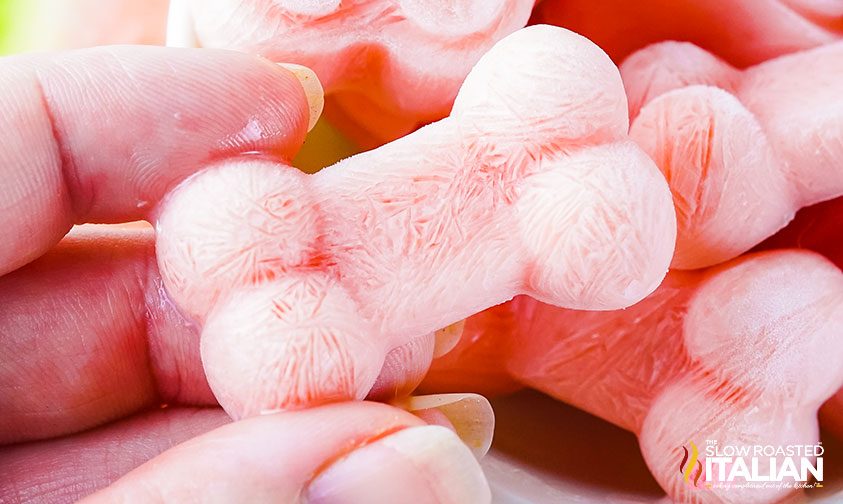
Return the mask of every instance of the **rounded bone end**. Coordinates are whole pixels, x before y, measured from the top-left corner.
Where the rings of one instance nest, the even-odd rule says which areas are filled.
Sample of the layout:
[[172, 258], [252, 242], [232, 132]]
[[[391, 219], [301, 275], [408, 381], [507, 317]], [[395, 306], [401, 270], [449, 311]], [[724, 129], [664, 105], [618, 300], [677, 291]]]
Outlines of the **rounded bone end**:
[[843, 385], [843, 347], [840, 343], [840, 329], [843, 325], [843, 275], [837, 267], [820, 255], [806, 251], [789, 250], [765, 252], [745, 256], [724, 266], [712, 269], [690, 302], [684, 326], [685, 344], [689, 355], [707, 369], [716, 370], [718, 374], [745, 387], [761, 390], [770, 395], [786, 398], [793, 407], [817, 407]]
[[174, 301], [191, 316], [202, 319], [221, 296], [231, 289], [256, 285], [294, 267], [309, 264], [321, 255], [317, 246], [319, 213], [314, 210], [304, 174], [293, 168], [265, 161], [246, 161], [240, 160], [214, 166], [186, 180], [167, 197], [161, 206], [157, 221], [157, 255], [164, 282]]
[[[747, 479], [738, 474], [728, 482], [734, 464], [725, 464], [723, 479], [719, 472], [720, 463], [715, 461], [714, 447], [753, 450], [755, 445], [770, 445], [774, 447], [792, 445], [815, 445], [819, 436], [815, 409], [806, 408], [798, 410], [775, 408], [776, 398], [753, 396], [744, 398], [752, 402], [738, 404], [730, 401], [722, 391], [730, 391], [728, 387], [715, 388], [701, 379], [688, 378], [671, 386], [656, 400], [646, 418], [639, 434], [639, 441], [644, 459], [657, 481], [676, 502], [719, 502], [736, 504], [782, 502], [787, 496], [800, 491], [792, 487], [796, 479], [785, 476], [783, 488], [775, 484], [759, 488], [747, 487]], [[759, 475], [770, 475], [771, 471], [779, 470], [783, 462], [780, 456], [776, 470], [771, 468], [772, 462], [769, 457], [758, 457], [757, 470]], [[752, 456], [743, 457], [751, 470]], [[726, 483], [733, 483], [732, 487], [724, 489]], [[796, 457], [797, 471], [800, 460]]]
[[301, 275], [234, 292], [211, 313], [201, 334], [201, 354], [210, 385], [221, 405], [236, 419], [283, 410], [300, 409], [330, 402], [363, 399], [372, 387], [383, 364], [386, 350], [368, 323], [359, 317], [357, 306], [341, 288], [326, 278], [316, 275]]
[[720, 89], [707, 86], [690, 86], [666, 93], [646, 105], [632, 125], [629, 135], [655, 162], [669, 184], [675, 206], [678, 225], [676, 251], [671, 266], [678, 269], [695, 269], [713, 265], [734, 258], [784, 226], [792, 217], [797, 207], [795, 191], [791, 188], [767, 136], [755, 116], [744, 107], [736, 97]]
[[618, 139], [626, 135], [628, 127], [627, 101], [618, 70], [602, 50], [586, 38], [562, 28], [545, 25], [535, 25], [515, 32], [500, 41], [482, 57], [463, 83], [453, 107], [452, 117], [460, 122], [462, 129], [542, 145], [554, 142], [597, 142]]
[[731, 92], [735, 82], [740, 76], [740, 72], [732, 66], [705, 50], [693, 44], [686, 42], [667, 41], [650, 45], [632, 54], [624, 60], [620, 67], [620, 71], [629, 101], [629, 115], [631, 120], [638, 116], [641, 108], [655, 98], [669, 91], [692, 85], [706, 85], [718, 87]]
[[543, 302], [564, 308], [598, 310], [621, 309], [636, 303], [655, 290], [665, 276], [674, 248], [676, 224], [673, 206], [667, 184], [650, 159], [631, 141], [578, 150], [570, 155], [543, 161], [545, 171], [524, 181], [524, 191], [519, 199], [517, 212], [520, 223], [522, 242], [530, 261], [526, 269], [526, 293]]

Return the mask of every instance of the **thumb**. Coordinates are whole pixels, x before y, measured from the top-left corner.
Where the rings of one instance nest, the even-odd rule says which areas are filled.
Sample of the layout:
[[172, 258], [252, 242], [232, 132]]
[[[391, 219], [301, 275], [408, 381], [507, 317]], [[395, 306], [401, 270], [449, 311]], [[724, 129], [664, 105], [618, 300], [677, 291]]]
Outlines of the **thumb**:
[[145, 218], [166, 193], [184, 179], [217, 160], [254, 152], [288, 160], [294, 156], [322, 108], [321, 88], [311, 72], [295, 65], [282, 68], [255, 56], [228, 51], [192, 50], [134, 46], [115, 46], [49, 54], [15, 56], [0, 59], [0, 110], [0, 129], [6, 133], [0, 146], [0, 221], [5, 239], [0, 242], [0, 274], [12, 271], [43, 254], [63, 237], [73, 224], [126, 222]]
[[224, 426], [176, 447], [131, 472], [109, 487], [89, 497], [88, 502], [136, 501], [141, 502], [199, 502], [210, 501], [235, 502], [384, 503], [406, 501], [410, 495], [415, 503], [442, 503], [489, 502], [491, 498], [488, 485], [474, 456], [453, 432], [444, 427], [427, 425], [409, 413], [378, 403], [356, 402], [330, 405], [303, 411], [288, 412], [252, 418]]

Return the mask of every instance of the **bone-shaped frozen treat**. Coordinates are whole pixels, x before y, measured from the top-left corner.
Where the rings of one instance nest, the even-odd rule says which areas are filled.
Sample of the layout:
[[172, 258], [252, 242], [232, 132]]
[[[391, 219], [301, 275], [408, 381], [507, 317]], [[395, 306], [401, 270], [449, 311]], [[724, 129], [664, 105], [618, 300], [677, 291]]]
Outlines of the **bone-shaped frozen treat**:
[[843, 195], [843, 42], [776, 59], [740, 72], [702, 50], [685, 43], [666, 43], [652, 46], [630, 57], [621, 67], [634, 118], [629, 135], [651, 156], [667, 178], [676, 206], [678, 227], [676, 253], [671, 266], [684, 269], [713, 265], [739, 255], [783, 227], [800, 207]]
[[[356, 123], [353, 130], [364, 128], [367, 138], [374, 134], [382, 143], [410, 132], [420, 124], [443, 118], [448, 114], [460, 85], [471, 68], [495, 42], [526, 24], [535, 0], [203, 0], [175, 0], [186, 12], [184, 30], [195, 30], [196, 43], [204, 47], [229, 48], [262, 55], [274, 61], [301, 64], [315, 71], [332, 101], [329, 110], [340, 108], [331, 118], [348, 117]], [[179, 28], [177, 12], [173, 10], [173, 30]]]
[[587, 37], [605, 50], [614, 61], [619, 62], [636, 50], [653, 43], [668, 40], [679, 40], [691, 42], [713, 52], [731, 63], [742, 67], [759, 63], [775, 57], [833, 42], [843, 36], [843, 2], [837, 0], [606, 0], [543, 0], [536, 8], [532, 21], [563, 26]]
[[533, 26], [506, 37], [483, 57], [464, 82], [451, 116], [381, 148], [349, 158], [312, 176], [262, 159], [244, 159], [213, 166], [182, 184], [164, 203], [157, 223], [159, 264], [170, 296], [202, 325], [202, 355], [211, 385], [223, 407], [237, 416], [367, 395], [388, 350], [522, 293], [555, 305], [585, 309], [617, 309], [633, 304], [655, 289], [665, 274], [673, 250], [675, 219], [667, 185], [655, 166], [627, 136], [627, 105], [618, 71], [601, 50], [586, 39], [559, 27]]
[[[794, 219], [782, 230], [760, 244], [756, 249], [763, 250], [798, 247], [818, 252], [830, 260], [840, 268], [843, 268], [843, 196], [799, 210]], [[821, 423], [825, 429], [832, 431], [843, 440], [843, 387], [835, 395], [824, 404], [820, 411]]]
[[[672, 270], [655, 292], [633, 307], [611, 312], [581, 312], [552, 307], [524, 296], [467, 319], [463, 338], [455, 350], [434, 362], [422, 389], [440, 390], [471, 385], [475, 375], [486, 377], [485, 389], [512, 390], [516, 384], [528, 385], [638, 434], [644, 458], [660, 485], [678, 502], [776, 502], [793, 488], [739, 489], [706, 488], [702, 476], [695, 485], [687, 483], [678, 468], [689, 439], [699, 445], [701, 467], [705, 467], [705, 440], [716, 440], [720, 446], [739, 444], [814, 444], [818, 439], [817, 408], [843, 385], [843, 273], [826, 259], [809, 251], [771, 251], [747, 255], [715, 268], [691, 271]], [[767, 459], [761, 458], [760, 474], [770, 474]]]

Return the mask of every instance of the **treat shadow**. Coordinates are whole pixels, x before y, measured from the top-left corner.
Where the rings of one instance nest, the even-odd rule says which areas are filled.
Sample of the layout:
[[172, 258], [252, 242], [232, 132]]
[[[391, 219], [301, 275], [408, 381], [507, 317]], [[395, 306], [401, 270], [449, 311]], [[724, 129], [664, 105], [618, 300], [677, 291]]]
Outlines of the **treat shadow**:
[[587, 413], [537, 392], [528, 390], [491, 400], [496, 413], [496, 430], [492, 450], [483, 464], [491, 483], [496, 503], [594, 502], [639, 503], [661, 501], [665, 494], [651, 475], [641, 455], [636, 437], [631, 433]]

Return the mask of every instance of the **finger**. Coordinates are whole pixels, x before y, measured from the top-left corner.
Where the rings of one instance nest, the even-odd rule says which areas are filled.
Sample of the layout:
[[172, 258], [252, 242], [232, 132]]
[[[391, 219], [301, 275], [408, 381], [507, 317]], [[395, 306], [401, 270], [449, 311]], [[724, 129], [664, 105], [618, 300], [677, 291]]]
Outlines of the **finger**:
[[93, 496], [86, 502], [141, 501], [205, 501], [209, 499], [231, 502], [321, 502], [363, 503], [400, 502], [411, 496], [416, 503], [439, 503], [490, 502], [490, 492], [479, 465], [468, 449], [451, 430], [438, 426], [427, 426], [418, 418], [391, 407], [375, 403], [358, 402], [337, 404], [306, 410], [258, 417], [225, 426], [176, 447], [130, 473], [111, 486]]
[[75, 501], [109, 485], [130, 471], [175, 445], [230, 422], [230, 418], [220, 409], [168, 408], [151, 411], [95, 430], [59, 439], [22, 444], [0, 450], [0, 502], [62, 502]]
[[0, 61], [1, 108], [0, 127], [6, 133], [0, 149], [0, 197], [4, 210], [0, 218], [5, 237], [0, 243], [0, 275], [37, 258], [60, 239], [74, 223], [131, 221], [146, 217], [153, 205], [174, 185], [212, 160], [257, 150], [289, 161], [303, 142], [310, 118], [306, 92], [296, 75], [257, 57], [233, 52], [141, 47], [107, 47], [48, 55], [11, 57]]
[[[199, 356], [199, 337], [194, 325], [176, 310], [163, 289], [155, 261], [152, 231], [147, 227], [127, 229], [110, 226], [81, 226], [72, 231], [60, 244], [34, 262], [0, 279], [0, 380], [0, 444], [64, 435], [108, 422], [161, 403], [188, 405], [215, 405]], [[418, 338], [390, 352], [370, 397], [386, 401], [410, 394], [425, 374], [434, 350], [433, 334]]]
[[481, 395], [470, 393], [452, 393], [406, 397], [392, 402], [391, 404], [406, 410], [430, 424], [444, 426], [455, 432], [472, 451], [476, 458], [481, 461], [491, 447], [494, 432], [495, 416], [491, 405], [487, 399]]
[[66, 434], [95, 426], [159, 403], [214, 404], [214, 399], [204, 377], [198, 351], [198, 335], [190, 322], [183, 318], [166, 297], [156, 267], [151, 229], [120, 229], [102, 226], [85, 226], [75, 230], [50, 252], [27, 266], [0, 278], [0, 403], [0, 443], [17, 442]]

